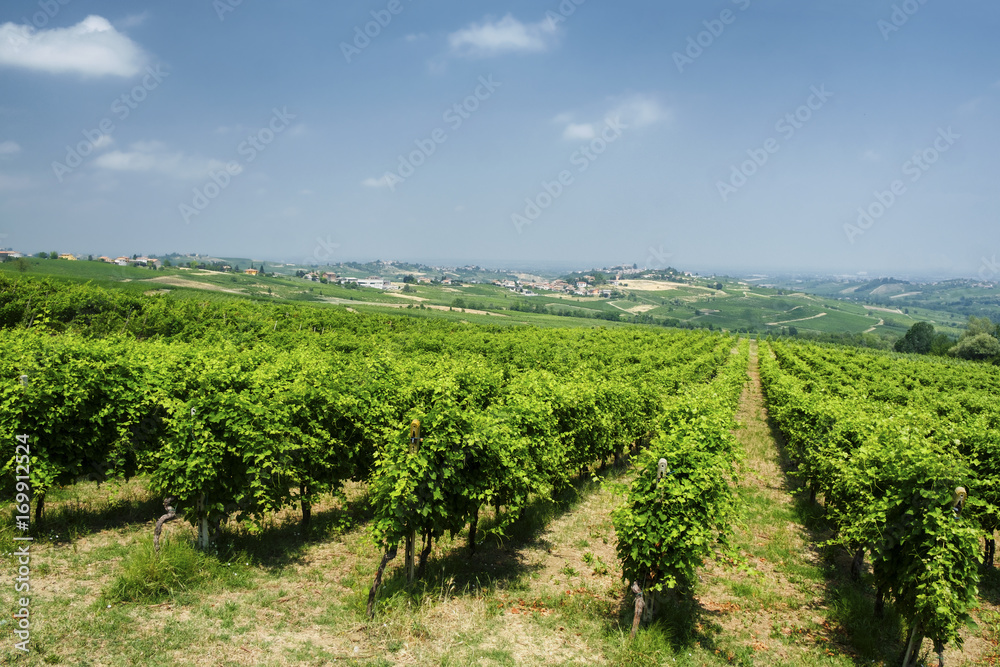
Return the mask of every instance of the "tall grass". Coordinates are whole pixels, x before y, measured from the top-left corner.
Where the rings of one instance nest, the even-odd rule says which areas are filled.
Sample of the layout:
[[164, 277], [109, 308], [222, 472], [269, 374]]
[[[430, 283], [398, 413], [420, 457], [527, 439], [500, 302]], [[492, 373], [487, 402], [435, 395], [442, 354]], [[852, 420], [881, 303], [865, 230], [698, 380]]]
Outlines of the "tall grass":
[[165, 539], [158, 554], [154, 550], [151, 536], [135, 544], [119, 566], [119, 572], [105, 588], [102, 595], [102, 602], [106, 604], [123, 603], [157, 603], [196, 587], [212, 577], [219, 565], [215, 559], [195, 549], [189, 541]]

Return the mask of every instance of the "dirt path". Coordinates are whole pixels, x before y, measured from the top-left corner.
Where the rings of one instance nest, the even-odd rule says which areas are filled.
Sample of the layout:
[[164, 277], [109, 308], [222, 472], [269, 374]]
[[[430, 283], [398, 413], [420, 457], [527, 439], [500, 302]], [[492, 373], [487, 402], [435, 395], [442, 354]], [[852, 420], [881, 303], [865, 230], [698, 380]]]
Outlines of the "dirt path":
[[878, 323], [865, 331], [862, 333], [871, 333], [875, 331], [878, 326], [883, 326], [884, 324], [884, 319], [880, 319]]
[[769, 326], [774, 326], [793, 323], [798, 322], [806, 321], [823, 317], [828, 313], [824, 312], [813, 316], [802, 318], [778, 322], [773, 322], [765, 323]]
[[868, 310], [875, 311], [884, 312], [894, 314], [904, 315], [903, 311], [899, 309], [892, 309], [888, 308], [865, 305], [864, 308]]
[[[216, 285], [174, 276], [162, 276], [149, 279], [145, 279], [141, 282], [145, 282], [170, 285], [176, 287], [183, 287], [236, 294], [245, 294], [240, 290], [229, 289]], [[206, 275], [204, 274], [192, 274], [195, 275]]]
[[[414, 305], [409, 303], [377, 302], [371, 302], [357, 301], [333, 297], [325, 297], [320, 300], [329, 303], [339, 305], [372, 306], [376, 306], [394, 308], [406, 308]], [[494, 316], [495, 317], [510, 317], [505, 314], [488, 311], [465, 308], [459, 308], [441, 305], [432, 305], [422, 304], [425, 309], [460, 312], [470, 314]], [[357, 312], [349, 307], [347, 308], [353, 312]]]

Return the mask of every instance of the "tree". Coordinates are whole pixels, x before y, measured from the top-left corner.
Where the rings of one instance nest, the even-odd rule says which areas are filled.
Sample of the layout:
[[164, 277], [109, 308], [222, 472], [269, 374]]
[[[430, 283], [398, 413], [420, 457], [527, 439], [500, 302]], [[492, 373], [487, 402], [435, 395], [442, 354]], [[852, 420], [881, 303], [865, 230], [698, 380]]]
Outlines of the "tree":
[[94, 261], [93, 255], [91, 254], [89, 254], [88, 257], [88, 261]]
[[49, 255], [49, 259], [58, 259], [59, 255], [56, 251], [50, 251]]
[[416, 283], [416, 278], [412, 275], [406, 275], [403, 279], [403, 283], [406, 284]]
[[45, 259], [49, 255], [43, 251], [41, 251], [36, 254], [37, 258], [41, 259]]
[[926, 322], [917, 322], [908, 330], [904, 337], [898, 340], [895, 345], [896, 352], [923, 354], [927, 354], [931, 352], [933, 342], [935, 333], [933, 325]]
[[963, 334], [960, 340], [970, 337], [975, 337], [981, 334], [986, 334], [994, 337], [998, 337], [998, 325], [993, 322], [987, 317], [980, 318], [975, 316], [970, 316], [967, 325], [967, 330]]
[[972, 360], [985, 360], [993, 358], [1000, 357], [1000, 340], [987, 333], [980, 333], [973, 336], [964, 337], [953, 347], [949, 350], [949, 354], [965, 359]]
[[943, 333], [938, 333], [934, 335], [931, 346], [930, 355], [943, 356], [947, 354], [949, 349], [954, 343], [954, 339]]

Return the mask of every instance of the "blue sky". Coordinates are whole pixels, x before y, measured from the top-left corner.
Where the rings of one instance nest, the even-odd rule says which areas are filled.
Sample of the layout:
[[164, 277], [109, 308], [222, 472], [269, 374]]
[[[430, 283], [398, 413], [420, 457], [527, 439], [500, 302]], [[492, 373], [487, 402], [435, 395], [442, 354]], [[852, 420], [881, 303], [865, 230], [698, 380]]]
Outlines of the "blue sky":
[[119, 3], [81, 0], [6, 1], [0, 9], [0, 208], [0, 247], [98, 254], [187, 252], [296, 261], [390, 259], [455, 262], [672, 265], [702, 271], [810, 271], [975, 275], [1000, 252], [998, 166], [1000, 150], [1000, 5], [984, 0], [831, 1], [723, 0], [712, 2], [561, 0], [528, 2], [232, 0]]

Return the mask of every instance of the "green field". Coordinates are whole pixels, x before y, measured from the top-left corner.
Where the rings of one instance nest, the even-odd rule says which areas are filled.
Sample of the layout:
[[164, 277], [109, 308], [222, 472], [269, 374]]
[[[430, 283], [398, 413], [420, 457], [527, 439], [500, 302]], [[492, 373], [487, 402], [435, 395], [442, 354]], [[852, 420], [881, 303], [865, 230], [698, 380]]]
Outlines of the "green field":
[[[627, 323], [652, 324], [781, 335], [864, 335], [870, 346], [888, 347], [918, 321], [930, 322], [938, 332], [958, 338], [970, 313], [1000, 316], [1000, 307], [993, 311], [993, 302], [1000, 302], [1000, 291], [974, 287], [959, 281], [928, 286], [876, 281], [870, 283], [816, 282], [763, 287], [735, 279], [718, 277], [689, 279], [693, 284], [656, 282], [661, 289], [644, 289], [649, 283], [617, 288], [619, 296], [609, 299], [541, 291], [531, 297], [488, 283], [491, 278], [513, 278], [509, 274], [480, 271], [454, 271], [447, 274], [487, 283], [410, 284], [403, 293], [312, 282], [295, 277], [294, 272], [304, 267], [253, 262], [277, 273], [267, 277], [174, 266], [158, 270], [110, 265], [92, 261], [71, 261], [28, 258], [21, 262], [0, 263], [0, 273], [57, 279], [110, 287], [136, 293], [166, 293], [207, 301], [232, 298], [269, 302], [308, 302], [352, 307], [357, 310], [404, 309], [407, 315], [500, 325], [587, 326]], [[406, 275], [438, 277], [446, 274], [415, 265], [378, 264], [335, 267], [343, 275], [366, 276], [377, 271], [399, 283]], [[232, 258], [225, 260], [234, 266], [250, 266], [251, 260]]]

